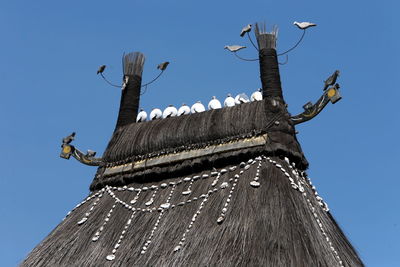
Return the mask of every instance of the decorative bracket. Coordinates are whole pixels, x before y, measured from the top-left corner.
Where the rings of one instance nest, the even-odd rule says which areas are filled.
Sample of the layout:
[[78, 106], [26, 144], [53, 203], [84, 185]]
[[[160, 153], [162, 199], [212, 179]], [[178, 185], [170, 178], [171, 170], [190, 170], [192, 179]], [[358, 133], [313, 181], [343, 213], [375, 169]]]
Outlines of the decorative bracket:
[[82, 163], [86, 165], [93, 166], [102, 166], [103, 162], [102, 158], [97, 158], [95, 157], [96, 153], [95, 151], [89, 150], [88, 150], [86, 154], [85, 154], [70, 144], [74, 139], [75, 135], [75, 131], [72, 134], [62, 139], [62, 143], [61, 147], [62, 149], [60, 155], [61, 158], [68, 159], [72, 156], [77, 160]]
[[319, 114], [330, 101], [333, 105], [337, 102], [342, 98], [339, 91], [340, 86], [337, 82], [335, 85], [326, 90], [325, 90], [323, 94], [315, 104], [313, 104], [309, 102], [303, 106], [303, 107], [305, 111], [295, 116], [292, 116], [291, 119], [294, 124], [298, 124], [310, 120]]

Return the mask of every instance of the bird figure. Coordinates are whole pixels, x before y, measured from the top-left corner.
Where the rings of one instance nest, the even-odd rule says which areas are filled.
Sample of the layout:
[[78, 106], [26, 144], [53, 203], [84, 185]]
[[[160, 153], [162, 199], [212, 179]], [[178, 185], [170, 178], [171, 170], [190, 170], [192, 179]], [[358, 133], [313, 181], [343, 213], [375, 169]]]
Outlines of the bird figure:
[[220, 109], [222, 107], [220, 101], [214, 96], [213, 96], [208, 105], [208, 109], [211, 110], [216, 109]]
[[167, 61], [162, 63], [161, 63], [157, 66], [157, 70], [158, 69], [162, 71], [164, 71], [167, 67], [169, 64], [169, 62]]
[[304, 30], [310, 27], [316, 26], [318, 25], [313, 23], [307, 22], [299, 22], [295, 21], [293, 24], [295, 25], [300, 29]]
[[184, 102], [180, 108], [179, 108], [177, 116], [185, 115], [190, 114], [191, 111], [189, 106], [187, 106]]
[[227, 97], [224, 102], [224, 106], [227, 107], [231, 107], [235, 105], [235, 99], [230, 95], [232, 94], [228, 94]]
[[192, 105], [191, 109], [191, 113], [197, 113], [204, 112], [205, 110], [205, 108], [203, 104], [199, 101], [196, 102], [196, 103]]
[[178, 111], [173, 105], [169, 105], [164, 111], [162, 115], [164, 119], [165, 118], [173, 117], [177, 116]]
[[247, 47], [244, 46], [236, 45], [227, 46], [229, 45], [225, 46], [224, 49], [226, 49], [230, 51], [231, 52], [236, 52]]
[[106, 65], [101, 65], [97, 71], [97, 74], [99, 74], [103, 73], [106, 67]]
[[235, 104], [240, 104], [250, 102], [250, 101], [247, 95], [243, 93], [239, 94], [235, 97]]
[[84, 156], [91, 158], [89, 157], [94, 157], [96, 155], [96, 151], [95, 151], [88, 149], [86, 155]]
[[340, 71], [338, 70], [336, 70], [328, 79], [324, 81], [324, 86], [323, 90], [325, 91], [328, 87], [335, 84], [337, 79], [340, 74]]
[[62, 143], [65, 144], [70, 144], [74, 139], [76, 133], [74, 132], [73, 131], [70, 135], [62, 139]]
[[147, 117], [147, 113], [142, 109], [140, 109], [140, 111], [137, 116], [136, 121], [137, 122], [142, 122], [146, 121]]
[[154, 109], [150, 112], [150, 120], [153, 120], [162, 118], [162, 111], [160, 109], [156, 108]]
[[249, 24], [248, 25], [242, 28], [240, 35], [242, 37], [247, 33], [251, 31], [252, 27], [252, 26], [253, 25]]
[[250, 98], [252, 102], [253, 101], [261, 101], [263, 98], [261, 91], [262, 90], [261, 88], [259, 89], [252, 94]]

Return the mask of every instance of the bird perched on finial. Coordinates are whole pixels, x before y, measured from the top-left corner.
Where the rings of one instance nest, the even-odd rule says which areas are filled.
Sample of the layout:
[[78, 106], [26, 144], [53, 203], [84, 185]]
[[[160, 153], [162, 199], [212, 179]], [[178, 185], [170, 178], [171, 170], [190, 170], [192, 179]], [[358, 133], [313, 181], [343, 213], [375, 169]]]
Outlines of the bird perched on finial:
[[323, 90], [325, 91], [328, 87], [335, 84], [337, 79], [340, 74], [340, 71], [338, 70], [336, 70], [328, 79], [324, 81], [324, 86]]
[[248, 25], [242, 28], [240, 35], [242, 37], [247, 33], [251, 31], [252, 27], [252, 26], [253, 25], [249, 24]]
[[162, 117], [163, 115], [163, 118], [175, 117], [176, 116], [178, 112], [176, 108], [172, 105], [169, 105], [164, 111]]
[[214, 96], [213, 96], [208, 105], [208, 109], [211, 110], [216, 109], [220, 109], [222, 107], [220, 101]]
[[231, 107], [235, 105], [235, 99], [230, 95], [232, 94], [228, 94], [227, 97], [224, 102], [224, 106], [227, 107]]
[[177, 115], [178, 116], [190, 114], [190, 108], [191, 107], [187, 106], [184, 102], [181, 107], [179, 109]]
[[62, 143], [65, 144], [70, 144], [74, 139], [76, 133], [74, 132], [73, 131], [70, 135], [62, 139]]
[[158, 69], [162, 71], [164, 71], [167, 67], [169, 64], [169, 62], [167, 61], [162, 63], [161, 63], [157, 66], [157, 70]]
[[146, 121], [147, 117], [147, 113], [142, 109], [140, 109], [140, 111], [137, 116], [136, 121], [137, 122], [142, 122]]
[[156, 108], [154, 109], [150, 112], [150, 120], [153, 120], [162, 118], [162, 111], [160, 109]]
[[295, 21], [293, 24], [295, 25], [300, 29], [304, 30], [310, 27], [318, 26], [316, 25], [318, 24], [307, 22], [299, 22]]
[[106, 67], [106, 65], [101, 65], [97, 71], [97, 74], [99, 74], [103, 73]]
[[239, 94], [235, 97], [235, 104], [240, 104], [250, 102], [250, 101], [247, 95], [243, 93]]
[[202, 101], [197, 101], [196, 103], [192, 105], [191, 109], [191, 113], [198, 113], [203, 112], [205, 111], [205, 107], [204, 106], [201, 102]]
[[228, 46], [230, 45], [227, 45], [223, 48], [229, 50], [231, 52], [236, 52], [242, 49], [246, 48], [246, 46], [234, 45]]
[[263, 90], [261, 88], [259, 89], [252, 94], [250, 98], [252, 102], [253, 101], [261, 101], [263, 99], [261, 91]]

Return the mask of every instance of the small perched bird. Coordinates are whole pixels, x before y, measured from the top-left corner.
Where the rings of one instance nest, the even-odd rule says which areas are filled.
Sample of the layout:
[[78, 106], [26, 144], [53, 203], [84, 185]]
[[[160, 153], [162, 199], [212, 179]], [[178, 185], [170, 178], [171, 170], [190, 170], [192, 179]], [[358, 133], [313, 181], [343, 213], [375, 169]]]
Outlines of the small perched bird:
[[199, 101], [196, 102], [196, 103], [192, 105], [191, 109], [191, 113], [197, 113], [204, 112], [205, 110], [205, 108], [203, 104]]
[[97, 74], [99, 74], [103, 73], [106, 67], [106, 65], [101, 65], [97, 71]]
[[191, 111], [189, 106], [187, 106], [184, 102], [180, 108], [179, 108], [177, 116], [185, 115], [190, 114]]
[[96, 151], [90, 150], [88, 148], [86, 155], [84, 156], [89, 157], [94, 157], [96, 155]]
[[74, 139], [76, 133], [74, 132], [73, 131], [70, 135], [62, 139], [63, 144], [70, 144]]
[[259, 89], [252, 94], [250, 98], [252, 102], [253, 101], [260, 101], [264, 98], [263, 97], [261, 92], [262, 90], [261, 88]]
[[162, 116], [164, 117], [162, 118], [166, 118], [173, 117], [177, 116], [178, 111], [173, 105], [169, 105], [164, 111]]
[[224, 49], [226, 49], [230, 51], [231, 52], [236, 52], [247, 47], [244, 46], [236, 45], [227, 46], [229, 45], [225, 46]]
[[328, 87], [335, 84], [337, 79], [340, 74], [340, 71], [338, 70], [336, 70], [328, 79], [324, 81], [324, 86], [323, 90], [325, 91]]
[[142, 109], [140, 109], [140, 111], [137, 116], [136, 121], [137, 122], [142, 122], [146, 121], [147, 117], [147, 113]]
[[235, 97], [235, 104], [240, 104], [250, 102], [250, 101], [247, 95], [243, 93], [239, 94]]
[[232, 94], [228, 94], [227, 97], [224, 102], [224, 106], [227, 107], [231, 107], [235, 105], [235, 99], [230, 95]]
[[157, 67], [157, 69], [161, 69], [159, 70], [164, 71], [167, 67], [169, 64], [169, 63], [167, 60], [166, 62], [160, 63]]
[[248, 25], [242, 28], [240, 35], [242, 37], [247, 33], [251, 31], [252, 27], [252, 26], [253, 25], [249, 24]]
[[300, 29], [304, 30], [310, 27], [316, 26], [318, 25], [313, 23], [307, 22], [299, 22], [295, 21], [293, 24], [295, 25]]
[[211, 110], [216, 109], [220, 109], [222, 107], [220, 101], [214, 96], [213, 96], [208, 105], [208, 109]]
[[150, 112], [150, 120], [153, 120], [162, 118], [162, 111], [160, 109], [156, 108], [154, 109]]

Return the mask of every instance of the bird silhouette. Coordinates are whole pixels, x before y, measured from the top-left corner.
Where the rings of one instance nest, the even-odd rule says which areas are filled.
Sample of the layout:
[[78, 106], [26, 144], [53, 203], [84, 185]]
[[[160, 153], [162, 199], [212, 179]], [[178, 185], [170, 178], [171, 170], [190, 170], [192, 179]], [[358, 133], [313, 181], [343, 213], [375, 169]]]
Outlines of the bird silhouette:
[[199, 101], [198, 101], [193, 105], [192, 105], [191, 109], [191, 113], [197, 113], [204, 112], [205, 110], [205, 108], [203, 104]]
[[106, 65], [101, 65], [97, 71], [97, 74], [99, 74], [103, 73], [106, 67]]
[[184, 102], [180, 108], [179, 108], [177, 116], [178, 114], [178, 116], [190, 114], [191, 111], [189, 106], [187, 106]]
[[235, 106], [235, 99], [230, 95], [232, 94], [228, 94], [227, 97], [224, 102], [224, 106], [226, 107], [230, 107]]
[[300, 29], [304, 30], [310, 27], [318, 26], [316, 25], [318, 24], [307, 22], [299, 22], [295, 21], [293, 24], [295, 25]]
[[253, 101], [261, 101], [263, 99], [261, 91], [262, 90], [261, 88], [259, 89], [252, 94], [250, 98], [252, 102]]
[[173, 105], [169, 105], [164, 111], [162, 117], [163, 115], [163, 118], [173, 117], [177, 115], [178, 111]]
[[324, 86], [323, 90], [325, 91], [328, 87], [335, 84], [337, 79], [340, 74], [340, 71], [338, 70], [336, 70], [328, 79], [324, 81]]
[[156, 108], [154, 109], [150, 112], [150, 120], [153, 120], [162, 118], [162, 111], [160, 109]]
[[70, 135], [62, 139], [62, 143], [65, 144], [70, 144], [74, 139], [76, 133], [74, 132], [73, 131]]
[[140, 111], [137, 116], [136, 121], [137, 122], [142, 122], [146, 121], [147, 117], [147, 113], [142, 109], [140, 109]]
[[167, 67], [169, 64], [169, 63], [167, 60], [166, 62], [160, 63], [157, 67], [157, 69], [161, 69], [159, 70], [164, 71]]
[[223, 48], [226, 49], [230, 51], [231, 52], [236, 52], [242, 49], [246, 48], [246, 46], [234, 45], [228, 46], [228, 45]]
[[240, 35], [242, 37], [247, 33], [251, 31], [252, 27], [252, 26], [253, 25], [249, 24], [248, 25], [242, 28]]
[[220, 109], [222, 107], [220, 101], [214, 96], [213, 96], [208, 105], [208, 109], [211, 110], [216, 109]]

